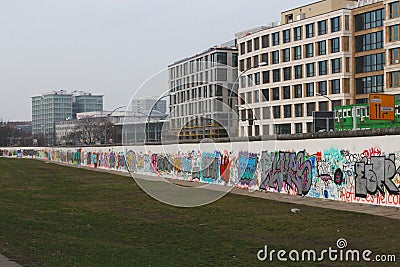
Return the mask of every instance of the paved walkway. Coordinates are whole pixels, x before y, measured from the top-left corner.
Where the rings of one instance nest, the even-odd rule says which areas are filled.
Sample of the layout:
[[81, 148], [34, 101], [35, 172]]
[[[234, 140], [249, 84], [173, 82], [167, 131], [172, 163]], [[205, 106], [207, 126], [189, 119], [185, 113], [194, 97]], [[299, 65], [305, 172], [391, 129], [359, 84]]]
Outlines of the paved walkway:
[[[235, 194], [272, 200], [275, 201], [295, 204], [339, 210], [363, 213], [400, 220], [400, 208], [396, 207], [390, 207], [367, 204], [355, 203], [349, 203], [341, 201], [322, 199], [309, 197], [293, 196], [279, 193], [256, 191], [250, 192], [246, 190], [238, 188], [233, 188], [230, 192]], [[83, 166], [77, 166], [63, 163], [54, 162], [53, 163], [65, 166], [81, 168], [94, 171], [105, 172], [117, 175], [132, 177], [126, 172], [104, 169], [94, 168]], [[170, 179], [171, 182], [180, 185], [185, 186], [198, 187], [200, 183], [198, 183], [175, 179]], [[149, 180], [159, 180], [160, 178], [154, 176], [144, 175], [138, 175], [138, 178]], [[214, 187], [209, 187], [210, 189], [219, 190], [218, 187], [222, 187], [217, 185]]]
[[20, 267], [22, 266], [10, 260], [4, 256], [0, 254], [0, 266], [3, 267]]

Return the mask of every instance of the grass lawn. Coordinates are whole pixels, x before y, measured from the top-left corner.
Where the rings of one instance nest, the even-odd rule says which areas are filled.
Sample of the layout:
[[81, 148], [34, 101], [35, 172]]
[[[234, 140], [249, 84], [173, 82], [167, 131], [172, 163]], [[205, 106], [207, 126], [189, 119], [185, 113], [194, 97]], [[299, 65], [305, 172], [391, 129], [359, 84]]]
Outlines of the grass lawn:
[[[331, 247], [336, 248], [336, 239], [346, 238], [350, 249], [370, 249], [376, 253], [395, 254], [400, 262], [400, 221], [371, 215], [302, 206], [230, 194], [220, 200], [209, 205], [196, 208], [176, 208], [161, 203], [144, 194], [131, 178], [86, 170], [66, 167], [33, 160], [11, 159], [0, 159], [0, 253], [25, 266], [220, 266], [289, 265], [289, 263], [269, 262], [258, 262], [256, 252], [266, 245], [272, 250], [312, 249], [319, 251]], [[292, 213], [290, 208], [301, 208], [301, 213]], [[325, 266], [334, 264], [324, 261]], [[335, 266], [343, 266], [343, 261]], [[307, 263], [310, 267], [316, 263]], [[365, 266], [364, 262], [357, 266]]]

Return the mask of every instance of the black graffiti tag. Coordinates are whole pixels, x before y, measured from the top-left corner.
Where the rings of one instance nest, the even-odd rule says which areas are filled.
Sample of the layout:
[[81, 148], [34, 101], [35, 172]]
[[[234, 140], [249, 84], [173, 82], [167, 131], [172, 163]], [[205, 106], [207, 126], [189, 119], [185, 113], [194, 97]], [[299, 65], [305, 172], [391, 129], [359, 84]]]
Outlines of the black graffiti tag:
[[366, 157], [362, 161], [356, 162], [355, 167], [355, 192], [358, 197], [366, 198], [367, 194], [374, 195], [379, 191], [383, 196], [385, 193], [385, 188], [389, 194], [399, 194], [400, 192], [399, 188], [396, 187], [392, 180], [398, 172], [400, 174], [400, 168], [396, 170], [395, 161], [395, 155], [391, 153], [387, 159], [385, 156], [372, 156], [368, 165]]

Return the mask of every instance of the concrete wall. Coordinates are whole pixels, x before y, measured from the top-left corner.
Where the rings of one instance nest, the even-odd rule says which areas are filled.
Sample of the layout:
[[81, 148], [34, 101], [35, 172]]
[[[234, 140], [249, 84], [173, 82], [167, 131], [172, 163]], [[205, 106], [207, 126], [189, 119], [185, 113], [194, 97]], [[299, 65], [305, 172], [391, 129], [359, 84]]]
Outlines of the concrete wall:
[[130, 170], [136, 173], [156, 175], [199, 182], [212, 183], [288, 194], [350, 202], [400, 207], [399, 189], [400, 185], [400, 134], [399, 135], [381, 136], [292, 140], [276, 140], [214, 144], [210, 143], [155, 146], [73, 148], [12, 148], [0, 148], [0, 155], [15, 157], [31, 157], [84, 165], [95, 167], [93, 163], [93, 153], [96, 154], [98, 168], [114, 169], [124, 171]]

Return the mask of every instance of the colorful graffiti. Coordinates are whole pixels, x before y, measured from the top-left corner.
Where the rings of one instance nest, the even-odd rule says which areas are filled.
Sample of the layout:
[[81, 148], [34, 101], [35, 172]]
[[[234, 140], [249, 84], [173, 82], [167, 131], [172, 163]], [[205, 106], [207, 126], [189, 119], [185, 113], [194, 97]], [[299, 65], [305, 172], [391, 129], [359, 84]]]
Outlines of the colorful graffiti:
[[267, 190], [270, 188], [275, 191], [280, 192], [284, 189], [287, 192], [295, 192], [299, 195], [307, 195], [311, 188], [313, 173], [313, 169], [315, 168], [315, 164], [313, 164], [313, 160], [306, 156], [306, 151], [294, 152], [275, 152], [269, 153], [265, 151], [262, 154], [262, 164], [264, 165], [262, 171], [262, 181], [259, 189]]
[[0, 156], [5, 157], [41, 159], [97, 168], [118, 170], [141, 174], [147, 174], [192, 181], [255, 189], [279, 193], [337, 200], [341, 201], [400, 207], [400, 151], [386, 154], [379, 147], [371, 147], [354, 152], [347, 150], [333, 148], [313, 153], [304, 150], [300, 151], [263, 151], [258, 153], [251, 151], [216, 151], [210, 152], [182, 151], [172, 154], [130, 149], [126, 151], [113, 148], [58, 148], [48, 149], [23, 148], [1, 149]]

